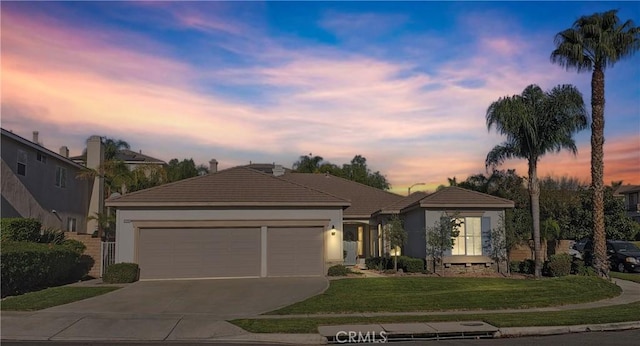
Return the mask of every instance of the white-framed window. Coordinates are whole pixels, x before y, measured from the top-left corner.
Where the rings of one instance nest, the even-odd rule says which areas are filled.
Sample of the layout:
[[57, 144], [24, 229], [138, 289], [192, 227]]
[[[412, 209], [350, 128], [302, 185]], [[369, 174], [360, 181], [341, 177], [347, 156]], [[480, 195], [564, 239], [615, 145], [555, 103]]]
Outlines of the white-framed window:
[[471, 256], [482, 255], [482, 246], [481, 217], [467, 217], [455, 219], [460, 225], [458, 226], [459, 234], [455, 239], [452, 251], [452, 255], [466, 255]]
[[76, 232], [77, 230], [77, 220], [78, 219], [69, 217], [67, 221], [67, 231], [72, 232]]
[[66, 169], [63, 167], [57, 166], [56, 169], [56, 175], [55, 186], [62, 188], [66, 188]]
[[42, 163], [45, 164], [46, 164], [47, 156], [43, 154], [44, 153], [38, 151], [36, 155], [36, 157], [37, 161]]
[[18, 149], [17, 154], [17, 174], [19, 175], [26, 176], [27, 164], [27, 152], [23, 150]]

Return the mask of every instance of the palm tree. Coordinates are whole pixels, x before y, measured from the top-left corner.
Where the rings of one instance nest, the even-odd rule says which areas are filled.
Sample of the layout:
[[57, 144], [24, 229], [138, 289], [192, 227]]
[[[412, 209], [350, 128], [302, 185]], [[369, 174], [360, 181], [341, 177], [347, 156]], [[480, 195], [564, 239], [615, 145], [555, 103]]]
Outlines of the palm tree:
[[606, 67], [611, 67], [618, 61], [635, 53], [640, 47], [640, 28], [636, 27], [631, 20], [621, 23], [617, 15], [617, 9], [601, 13], [595, 13], [589, 16], [583, 16], [576, 20], [571, 28], [564, 30], [555, 36], [556, 49], [551, 53], [551, 61], [569, 70], [574, 69], [578, 72], [592, 71], [592, 87], [591, 104], [592, 108], [591, 161], [591, 172], [593, 195], [593, 205], [594, 231], [593, 235], [594, 251], [594, 267], [601, 276], [608, 277], [608, 261], [606, 251], [606, 244], [604, 222], [604, 202], [603, 153], [604, 131], [605, 78], [604, 71]]
[[501, 98], [490, 105], [486, 114], [486, 121], [489, 131], [494, 125], [498, 132], [506, 136], [507, 140], [503, 143], [494, 147], [488, 154], [486, 158], [486, 166], [496, 166], [511, 158], [522, 158], [528, 160], [528, 190], [530, 195], [535, 257], [535, 277], [541, 277], [542, 257], [540, 239], [540, 209], [539, 202], [540, 190], [537, 174], [537, 166], [541, 157], [549, 152], [558, 152], [565, 148], [576, 155], [577, 148], [572, 137], [575, 132], [586, 128], [588, 119], [581, 93], [572, 85], [558, 85], [550, 91], [544, 92], [538, 85], [530, 85], [524, 89], [521, 95], [506, 96]]

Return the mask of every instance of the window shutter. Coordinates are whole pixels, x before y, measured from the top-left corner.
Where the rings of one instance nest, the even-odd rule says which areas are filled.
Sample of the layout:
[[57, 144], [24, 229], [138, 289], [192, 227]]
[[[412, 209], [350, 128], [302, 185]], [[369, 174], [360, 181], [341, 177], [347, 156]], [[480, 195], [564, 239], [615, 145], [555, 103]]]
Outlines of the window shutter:
[[482, 251], [482, 255], [489, 257], [491, 256], [491, 217], [482, 217], [481, 223]]

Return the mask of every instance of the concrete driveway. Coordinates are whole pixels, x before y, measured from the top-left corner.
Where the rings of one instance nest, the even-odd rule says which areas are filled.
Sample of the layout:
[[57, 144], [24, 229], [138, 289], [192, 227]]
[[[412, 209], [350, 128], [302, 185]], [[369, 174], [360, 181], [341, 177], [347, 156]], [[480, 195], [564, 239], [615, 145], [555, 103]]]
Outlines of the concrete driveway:
[[101, 296], [43, 310], [47, 312], [73, 313], [84, 314], [88, 313], [109, 314], [171, 314], [178, 315], [205, 314], [210, 318], [228, 319], [253, 316], [292, 304], [323, 292], [328, 286], [328, 280], [323, 277], [301, 277], [297, 278], [226, 279], [194, 280], [150, 281], [136, 282], [118, 290]]

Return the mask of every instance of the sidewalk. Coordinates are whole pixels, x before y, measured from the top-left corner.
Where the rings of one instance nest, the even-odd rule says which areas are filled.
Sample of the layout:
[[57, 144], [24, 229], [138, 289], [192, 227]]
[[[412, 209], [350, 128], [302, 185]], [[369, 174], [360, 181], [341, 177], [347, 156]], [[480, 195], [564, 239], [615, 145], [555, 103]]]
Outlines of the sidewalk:
[[[34, 312], [2, 312], [1, 318], [2, 326], [1, 340], [53, 340], [76, 341], [114, 341], [118, 340], [141, 341], [244, 342], [302, 344], [324, 344], [328, 339], [319, 334], [258, 334], [250, 333], [211, 314], [135, 314], [113, 313], [74, 313], [50, 311], [36, 311]], [[456, 311], [455, 314], [524, 312], [533, 311], [557, 311], [598, 307], [630, 303], [640, 300], [640, 284], [619, 280], [615, 282], [624, 290], [620, 296], [610, 299], [590, 303], [544, 308], [513, 310]], [[497, 335], [508, 336], [543, 335], [572, 332], [640, 328], [640, 322], [595, 325], [552, 327], [506, 328], [497, 331]], [[353, 316], [433, 315], [446, 315], [454, 312], [414, 312], [410, 313], [378, 313], [338, 314], [342, 317]], [[384, 328], [401, 332], [413, 328], [427, 328], [425, 326], [414, 324], [375, 324], [371, 326], [358, 326], [364, 330], [371, 328]], [[454, 329], [458, 332], [470, 332], [476, 328], [498, 329], [487, 324], [479, 325], [467, 321], [459, 323], [463, 329]], [[255, 316], [250, 318], [277, 318], [336, 317], [336, 313], [323, 315]], [[428, 323], [428, 327], [437, 330], [445, 330], [457, 327], [450, 324]], [[332, 328], [349, 328], [354, 326], [332, 326]]]

